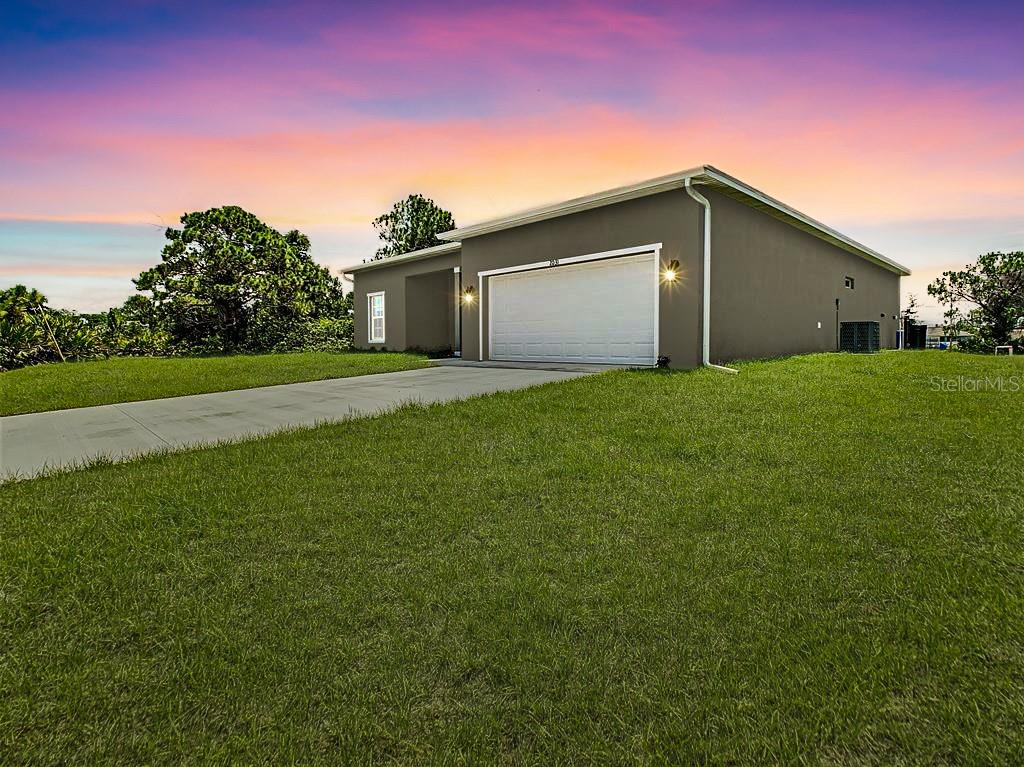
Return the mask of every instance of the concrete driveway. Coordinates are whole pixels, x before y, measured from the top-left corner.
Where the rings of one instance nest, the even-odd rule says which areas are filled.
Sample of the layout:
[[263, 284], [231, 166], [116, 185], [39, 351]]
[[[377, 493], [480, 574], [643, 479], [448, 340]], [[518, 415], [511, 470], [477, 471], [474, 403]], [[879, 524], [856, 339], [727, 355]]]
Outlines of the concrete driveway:
[[0, 480], [14, 476], [31, 476], [55, 468], [68, 468], [99, 456], [122, 461], [150, 451], [236, 440], [288, 428], [375, 414], [412, 402], [431, 403], [463, 399], [471, 396], [576, 378], [594, 371], [579, 371], [449, 366], [355, 377], [4, 417], [0, 419]]

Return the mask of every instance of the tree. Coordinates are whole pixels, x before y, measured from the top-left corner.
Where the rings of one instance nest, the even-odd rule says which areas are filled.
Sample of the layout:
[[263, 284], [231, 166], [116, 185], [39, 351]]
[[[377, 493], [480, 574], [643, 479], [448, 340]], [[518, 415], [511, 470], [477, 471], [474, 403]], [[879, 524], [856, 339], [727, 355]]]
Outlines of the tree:
[[[996, 345], [1014, 344], [1021, 350], [1021, 340], [1013, 338], [1014, 331], [1024, 329], [1024, 251], [1007, 253], [994, 252], [979, 256], [977, 262], [957, 271], [948, 271], [928, 286], [928, 293], [950, 308], [946, 311], [947, 325], [952, 333], [966, 334], [970, 337], [961, 345], [969, 351], [992, 351]], [[963, 301], [971, 306], [964, 311], [959, 306]]]
[[46, 297], [37, 290], [28, 288], [24, 285], [19, 284], [10, 288], [0, 291], [0, 319], [6, 319], [12, 322], [22, 322], [29, 313], [44, 310], [46, 303]]
[[346, 306], [341, 280], [324, 267], [314, 261], [311, 254], [311, 243], [307, 236], [296, 230], [291, 230], [283, 236], [292, 250], [293, 258], [287, 279], [281, 281], [276, 301], [272, 306], [284, 318], [304, 317], [311, 319], [332, 318], [344, 315]]
[[48, 339], [42, 322], [37, 320], [38, 313], [45, 309], [46, 298], [38, 291], [19, 284], [7, 289], [0, 291], [0, 370], [8, 370], [41, 360]]
[[124, 356], [162, 355], [168, 352], [169, 335], [163, 328], [153, 300], [142, 294], [131, 295], [120, 307], [113, 307], [104, 312], [81, 315], [96, 336], [105, 354]]
[[909, 294], [907, 304], [904, 308], [901, 317], [903, 326], [916, 324], [916, 316], [918, 312], [919, 302], [914, 294]]
[[374, 219], [373, 224], [384, 244], [376, 252], [372, 260], [378, 260], [441, 244], [436, 234], [455, 228], [454, 218], [450, 212], [439, 207], [433, 201], [418, 194], [414, 194], [394, 204], [392, 210]]
[[46, 306], [46, 298], [39, 291], [16, 285], [0, 292], [0, 371], [37, 363], [91, 358], [103, 355], [99, 339], [85, 318], [70, 311], [53, 309]]
[[161, 263], [141, 274], [134, 282], [140, 291], [150, 291], [157, 313], [176, 343], [190, 349], [232, 351], [244, 348], [255, 350], [273, 345], [273, 341], [259, 339], [259, 331], [271, 328], [282, 331], [282, 325], [304, 318], [331, 316], [343, 302], [341, 281], [311, 259], [309, 238], [295, 230], [283, 235], [238, 206], [228, 206], [182, 215], [183, 229], [168, 228]]

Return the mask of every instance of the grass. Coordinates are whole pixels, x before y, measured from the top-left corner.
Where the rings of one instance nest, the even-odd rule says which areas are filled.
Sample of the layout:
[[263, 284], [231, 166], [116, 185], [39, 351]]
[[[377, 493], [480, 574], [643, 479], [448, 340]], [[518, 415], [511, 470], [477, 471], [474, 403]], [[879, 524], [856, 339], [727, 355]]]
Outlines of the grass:
[[105, 360], [32, 366], [0, 374], [0, 416], [186, 395], [405, 370], [428, 365], [426, 358], [420, 355], [395, 353], [305, 353], [183, 358], [113, 358]]
[[[229, 446], [138, 460], [7, 485], [0, 494], [0, 762], [165, 763], [197, 762], [602, 763], [1020, 764], [1024, 753], [1024, 372], [1022, 362], [933, 351], [866, 356], [825, 355], [743, 365], [740, 374], [619, 372], [454, 404], [426, 407]], [[965, 391], [974, 379], [1002, 376], [1004, 390]]]

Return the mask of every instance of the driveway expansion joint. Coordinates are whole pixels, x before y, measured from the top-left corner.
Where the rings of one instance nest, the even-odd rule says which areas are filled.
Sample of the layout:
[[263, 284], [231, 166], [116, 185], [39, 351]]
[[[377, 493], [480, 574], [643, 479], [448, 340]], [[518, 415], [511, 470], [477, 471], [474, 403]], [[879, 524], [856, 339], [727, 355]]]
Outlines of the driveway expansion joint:
[[112, 405], [112, 407], [130, 419], [165, 445], [169, 446], [172, 444], [165, 439], [146, 424], [134, 416], [123, 408], [122, 405], [127, 403], [116, 403]]

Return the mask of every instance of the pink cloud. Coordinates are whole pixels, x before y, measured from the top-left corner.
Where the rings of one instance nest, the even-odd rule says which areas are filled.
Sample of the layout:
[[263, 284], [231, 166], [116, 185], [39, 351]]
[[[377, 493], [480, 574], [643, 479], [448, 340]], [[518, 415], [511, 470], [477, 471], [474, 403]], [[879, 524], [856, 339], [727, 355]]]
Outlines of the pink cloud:
[[[154, 213], [233, 201], [249, 204], [287, 219], [308, 224], [364, 224], [393, 198], [417, 189], [447, 200], [465, 220], [648, 176], [706, 161], [713, 162], [820, 216], [894, 218], [932, 215], [997, 214], [1019, 210], [1024, 196], [1024, 162], [1020, 150], [1023, 122], [967, 95], [942, 100], [894, 89], [862, 104], [836, 106], [829, 115], [816, 115], [800, 93], [782, 94], [741, 121], [726, 121], [711, 111], [653, 119], [601, 105], [566, 108], [545, 116], [424, 121], [353, 119], [333, 130], [295, 130], [214, 137], [148, 130], [117, 132], [79, 126], [67, 132], [54, 125], [47, 141], [48, 159], [32, 156], [32, 172], [16, 185], [0, 189], [0, 212], [17, 217], [71, 217], [92, 220], [152, 220]], [[990, 126], [984, 134], [977, 131], [978, 122]]]
[[[127, 275], [135, 276], [154, 265], [159, 259], [158, 252], [150, 262], [124, 263], [78, 263], [73, 266], [73, 271], [76, 277], [104, 277], [123, 278]], [[58, 277], [67, 276], [72, 269], [67, 263], [42, 263], [38, 261], [24, 262], [4, 262], [4, 268], [7, 273], [27, 276], [30, 280], [42, 277]]]
[[676, 36], [670, 27], [660, 23], [657, 19], [620, 6], [591, 3], [576, 3], [567, 8], [547, 7], [536, 8], [509, 6], [479, 9], [454, 18], [429, 14], [409, 18], [402, 35], [405, 45], [377, 48], [377, 58], [407, 58], [420, 55], [462, 57], [483, 53], [496, 57], [510, 54], [561, 55], [590, 60], [611, 58], [617, 50], [634, 50], [637, 45], [666, 42]]

